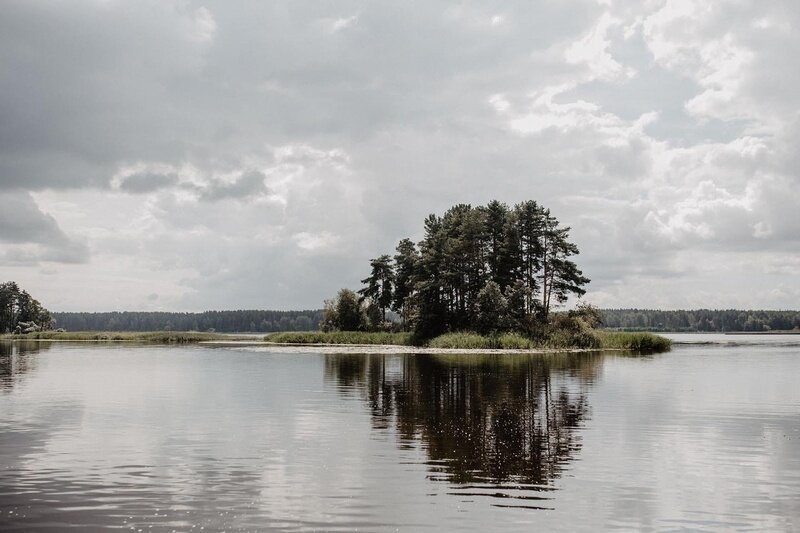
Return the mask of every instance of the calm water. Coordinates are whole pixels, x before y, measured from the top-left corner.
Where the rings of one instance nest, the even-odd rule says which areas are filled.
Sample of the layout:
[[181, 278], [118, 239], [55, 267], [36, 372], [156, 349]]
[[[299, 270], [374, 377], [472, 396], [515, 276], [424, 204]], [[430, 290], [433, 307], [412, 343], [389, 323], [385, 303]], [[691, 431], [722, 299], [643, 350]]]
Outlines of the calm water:
[[160, 347], [66, 344], [0, 344], [0, 530], [97, 530], [111, 527], [147, 531], [341, 530], [380, 531], [524, 531], [620, 529], [639, 530], [800, 530], [800, 336], [786, 340], [763, 339], [731, 346], [679, 345], [669, 354], [635, 358], [605, 354], [549, 356], [479, 356], [286, 354], [241, 348]]

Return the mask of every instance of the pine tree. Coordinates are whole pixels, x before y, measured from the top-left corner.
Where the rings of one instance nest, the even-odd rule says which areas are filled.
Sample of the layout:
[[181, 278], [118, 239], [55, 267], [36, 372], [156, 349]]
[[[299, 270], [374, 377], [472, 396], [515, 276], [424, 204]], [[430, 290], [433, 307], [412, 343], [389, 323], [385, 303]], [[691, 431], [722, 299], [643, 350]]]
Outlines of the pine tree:
[[363, 299], [368, 298], [380, 311], [383, 321], [386, 321], [386, 309], [391, 306], [393, 299], [393, 289], [395, 276], [392, 262], [392, 258], [388, 255], [383, 255], [370, 261], [371, 271], [370, 276], [360, 281], [367, 286], [358, 291]]
[[412, 299], [414, 292], [414, 285], [416, 281], [419, 257], [415, 244], [411, 240], [406, 238], [400, 241], [396, 249], [397, 253], [394, 257], [395, 271], [395, 284], [392, 305], [392, 309], [400, 315], [404, 326], [409, 322], [412, 305]]

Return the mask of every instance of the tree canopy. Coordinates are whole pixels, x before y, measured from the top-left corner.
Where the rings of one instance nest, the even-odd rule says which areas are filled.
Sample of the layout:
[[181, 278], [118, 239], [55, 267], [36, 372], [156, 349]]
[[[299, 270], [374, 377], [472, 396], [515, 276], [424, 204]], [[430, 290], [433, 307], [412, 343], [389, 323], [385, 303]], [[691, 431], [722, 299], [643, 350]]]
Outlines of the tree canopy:
[[414, 330], [421, 337], [431, 337], [447, 331], [471, 330], [487, 333], [505, 330], [529, 331], [539, 322], [546, 321], [551, 309], [566, 302], [570, 296], [582, 296], [589, 281], [571, 258], [579, 253], [576, 245], [568, 240], [570, 228], [561, 226], [549, 210], [531, 200], [512, 206], [494, 200], [485, 206], [455, 205], [441, 216], [432, 214], [424, 220], [424, 237], [417, 245], [409, 239], [400, 240], [394, 256], [382, 255], [370, 261], [370, 273], [359, 292], [363, 305], [376, 307], [385, 322], [387, 308], [397, 312], [405, 328]]
[[50, 312], [28, 293], [13, 282], [0, 283], [0, 333], [30, 330], [28, 331], [51, 329], [54, 323]]

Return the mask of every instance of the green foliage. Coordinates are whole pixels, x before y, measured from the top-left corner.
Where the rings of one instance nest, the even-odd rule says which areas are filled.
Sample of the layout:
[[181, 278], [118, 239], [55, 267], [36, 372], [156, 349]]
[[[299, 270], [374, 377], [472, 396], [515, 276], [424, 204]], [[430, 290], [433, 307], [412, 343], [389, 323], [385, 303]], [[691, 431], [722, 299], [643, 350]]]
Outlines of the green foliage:
[[0, 283], [0, 333], [30, 330], [48, 330], [53, 327], [54, 321], [49, 311], [28, 293], [20, 288], [15, 282]]
[[500, 287], [495, 281], [490, 281], [478, 292], [474, 324], [478, 333], [484, 334], [489, 334], [496, 333], [508, 325], [508, 304], [507, 300], [501, 291]]
[[414, 291], [415, 276], [418, 268], [419, 257], [415, 245], [411, 240], [406, 238], [400, 241], [396, 249], [397, 254], [394, 257], [395, 283], [392, 304], [392, 310], [400, 314], [401, 320], [404, 327], [406, 326], [413, 311], [413, 306], [411, 297]]
[[293, 332], [277, 333], [269, 335], [264, 338], [266, 342], [286, 344], [364, 344], [373, 345], [377, 344], [386, 345], [412, 345], [412, 334], [405, 332], [376, 332], [354, 331], [332, 331], [330, 332]]
[[505, 333], [496, 337], [497, 347], [504, 349], [521, 349], [521, 350], [537, 348], [535, 342], [531, 339], [517, 333]]
[[536, 320], [545, 322], [552, 307], [566, 302], [570, 295], [581, 296], [585, 292], [582, 286], [589, 282], [570, 258], [578, 253], [577, 247], [568, 240], [570, 227], [561, 227], [549, 210], [530, 200], [511, 207], [493, 200], [487, 206], [454, 205], [441, 216], [430, 214], [424, 222], [425, 234], [417, 248], [408, 238], [398, 244], [394, 258], [384, 255], [370, 261], [371, 274], [362, 281], [366, 286], [358, 292], [379, 307], [384, 318], [388, 302], [400, 314], [404, 325], [409, 324], [419, 339], [429, 339], [444, 333], [458, 331], [476, 331], [487, 334], [497, 334], [507, 331], [534, 332]]
[[[363, 299], [369, 299], [376, 309], [380, 311], [382, 321], [386, 321], [386, 309], [392, 305], [394, 288], [395, 277], [394, 268], [392, 264], [392, 258], [388, 255], [383, 255], [370, 261], [371, 269], [371, 275], [361, 281], [366, 286], [362, 289], [358, 291]], [[370, 321], [375, 324], [376, 320], [373, 319]]]
[[541, 349], [587, 349], [592, 350], [609, 349], [626, 350], [635, 352], [650, 353], [669, 351], [671, 344], [668, 339], [649, 333], [608, 332], [597, 330], [580, 330], [551, 328], [546, 336], [535, 340], [516, 333], [507, 333], [499, 335], [487, 336], [467, 332], [449, 333], [431, 339], [427, 345], [433, 348], [472, 349], [518, 349], [522, 350]]
[[599, 340], [600, 346], [605, 349], [619, 349], [645, 353], [654, 352], [662, 352], [670, 350], [671, 346], [671, 341], [664, 337], [647, 332], [613, 332], [600, 330], [594, 333]]
[[534, 341], [522, 335], [515, 333], [506, 333], [498, 335], [482, 335], [474, 333], [464, 332], [443, 334], [430, 340], [427, 345], [432, 348], [467, 349], [493, 349], [516, 350], [527, 350], [541, 348]]
[[567, 312], [553, 313], [544, 324], [537, 324], [532, 337], [537, 339], [542, 346], [554, 348], [572, 348], [595, 349], [601, 347], [601, 342], [596, 333], [596, 328], [600, 325], [598, 310], [589, 304], [581, 304], [575, 309]]
[[460, 332], [441, 334], [428, 342], [428, 346], [432, 348], [467, 349], [489, 349], [494, 348], [491, 338], [476, 333]]
[[334, 299], [325, 301], [323, 313], [323, 318], [320, 325], [323, 331], [359, 331], [367, 329], [368, 320], [365, 306], [364, 306], [356, 293], [348, 289], [342, 288]]

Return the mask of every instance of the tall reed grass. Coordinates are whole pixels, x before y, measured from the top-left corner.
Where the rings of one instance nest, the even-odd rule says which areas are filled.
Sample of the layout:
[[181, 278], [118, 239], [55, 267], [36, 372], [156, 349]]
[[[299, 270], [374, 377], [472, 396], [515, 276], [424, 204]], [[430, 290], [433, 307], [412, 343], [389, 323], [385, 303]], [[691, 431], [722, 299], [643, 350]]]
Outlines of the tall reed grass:
[[671, 341], [664, 337], [648, 332], [614, 332], [601, 330], [593, 332], [599, 339], [602, 348], [609, 349], [618, 349], [629, 350], [639, 352], [662, 352], [671, 350]]
[[334, 332], [287, 332], [270, 334], [264, 338], [265, 342], [292, 344], [357, 344], [373, 345], [379, 344], [386, 345], [412, 345], [412, 334], [405, 332], [370, 332], [348, 331], [336, 331]]

